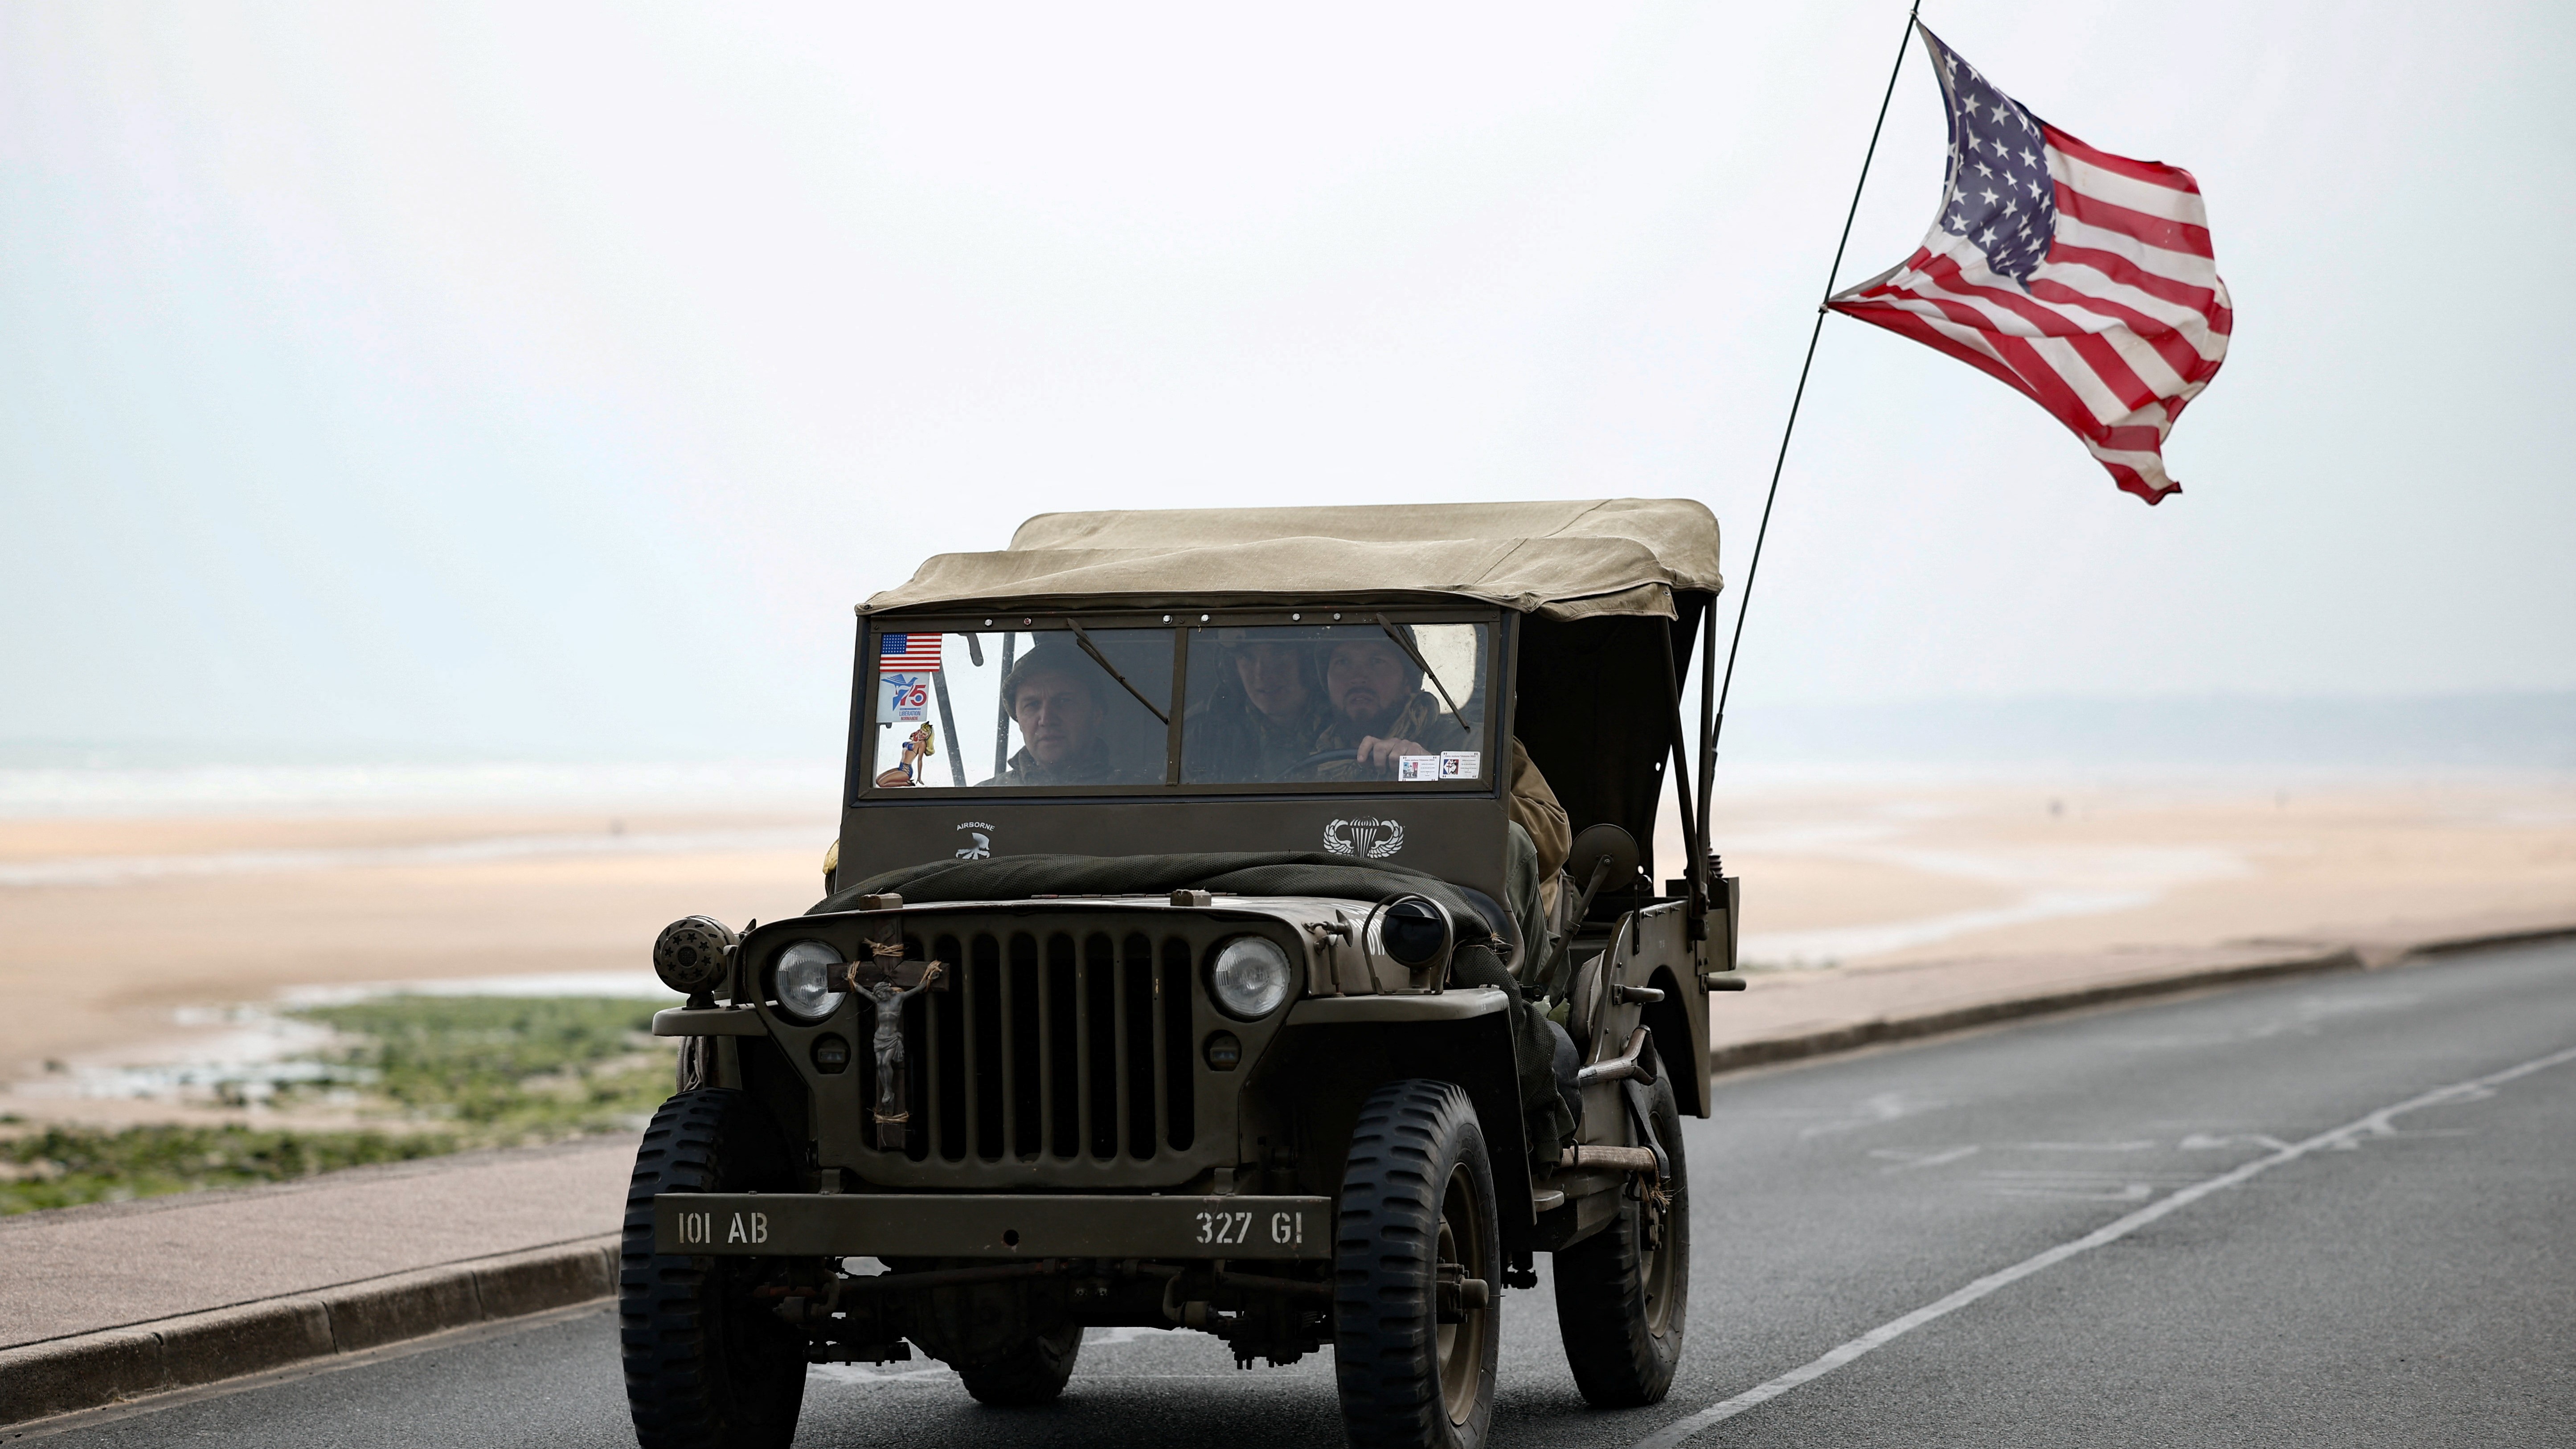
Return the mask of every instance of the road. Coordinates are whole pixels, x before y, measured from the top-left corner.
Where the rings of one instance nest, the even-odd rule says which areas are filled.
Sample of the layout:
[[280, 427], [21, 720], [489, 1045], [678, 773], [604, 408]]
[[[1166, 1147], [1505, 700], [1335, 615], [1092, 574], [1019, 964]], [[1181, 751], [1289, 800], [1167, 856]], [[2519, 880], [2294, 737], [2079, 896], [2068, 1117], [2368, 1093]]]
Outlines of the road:
[[[1548, 1288], [1509, 1295], [1495, 1446], [2080, 1445], [2499, 1445], [2576, 1443], [2576, 944], [2468, 954], [2372, 974], [2290, 980], [1984, 1032], [1721, 1080], [1716, 1120], [1690, 1123], [1698, 1257], [1684, 1370], [1667, 1404], [1626, 1414], [1589, 1411], [1576, 1394], [1557, 1344]], [[592, 1312], [47, 1434], [56, 1445], [630, 1446], [610, 1314]], [[1214, 1339], [1133, 1329], [1093, 1335], [1065, 1401], [1041, 1412], [982, 1410], [937, 1367], [816, 1368], [799, 1445], [1299, 1446], [1340, 1442], [1328, 1353], [1285, 1369], [1238, 1372]]]

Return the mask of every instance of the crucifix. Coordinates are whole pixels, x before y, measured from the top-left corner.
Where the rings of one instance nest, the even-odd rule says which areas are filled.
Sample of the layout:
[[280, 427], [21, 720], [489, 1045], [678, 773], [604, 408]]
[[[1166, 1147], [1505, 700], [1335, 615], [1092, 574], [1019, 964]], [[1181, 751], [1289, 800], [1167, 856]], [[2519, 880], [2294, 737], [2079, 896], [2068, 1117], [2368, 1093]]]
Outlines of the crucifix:
[[902, 1026], [905, 1003], [925, 990], [947, 990], [949, 970], [944, 961], [908, 959], [896, 925], [887, 921], [880, 932], [896, 938], [863, 943], [870, 954], [848, 965], [845, 980], [850, 989], [869, 1000], [875, 1017], [871, 1045], [876, 1067], [876, 1104], [873, 1115], [877, 1148], [886, 1152], [905, 1149], [909, 1119], [905, 1046]]

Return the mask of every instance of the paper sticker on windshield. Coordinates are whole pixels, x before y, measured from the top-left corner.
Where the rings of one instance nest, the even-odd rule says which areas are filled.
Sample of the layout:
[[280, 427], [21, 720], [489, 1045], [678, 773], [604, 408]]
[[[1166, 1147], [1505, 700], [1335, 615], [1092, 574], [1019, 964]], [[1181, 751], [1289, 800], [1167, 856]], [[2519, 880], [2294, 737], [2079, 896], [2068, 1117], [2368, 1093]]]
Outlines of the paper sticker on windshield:
[[889, 719], [899, 722], [923, 722], [926, 718], [929, 699], [929, 680], [927, 675], [887, 674], [881, 676], [888, 694]]
[[1481, 751], [1444, 751], [1438, 756], [1439, 778], [1447, 780], [1475, 780], [1480, 778]]
[[1398, 781], [1435, 781], [1440, 778], [1440, 757], [1436, 755], [1408, 755], [1398, 757]]

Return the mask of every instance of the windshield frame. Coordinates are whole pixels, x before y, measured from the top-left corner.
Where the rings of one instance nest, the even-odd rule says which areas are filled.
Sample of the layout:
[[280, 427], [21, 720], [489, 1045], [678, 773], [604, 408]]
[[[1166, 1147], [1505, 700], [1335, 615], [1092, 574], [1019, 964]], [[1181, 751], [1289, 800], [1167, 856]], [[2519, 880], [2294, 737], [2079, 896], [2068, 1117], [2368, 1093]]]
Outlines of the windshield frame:
[[[1120, 803], [1221, 798], [1285, 800], [1351, 795], [1437, 797], [1492, 795], [1509, 777], [1510, 611], [1483, 603], [1389, 604], [1328, 599], [1287, 605], [1136, 610], [961, 611], [946, 606], [934, 612], [861, 615], [856, 648], [843, 801], [846, 808], [869, 804], [1080, 799]], [[1382, 617], [1391, 624], [1471, 624], [1485, 626], [1482, 661], [1489, 697], [1480, 726], [1487, 767], [1476, 780], [1400, 782], [1392, 779], [1334, 781], [1182, 783], [1191, 630], [1218, 627], [1285, 627], [1331, 623], [1363, 627]], [[909, 633], [1072, 632], [1066, 621], [1074, 619], [1091, 631], [1165, 629], [1172, 635], [1173, 656], [1163, 778], [1160, 782], [1114, 785], [999, 786], [989, 782], [929, 787], [882, 787], [874, 785], [878, 642], [884, 635]]]

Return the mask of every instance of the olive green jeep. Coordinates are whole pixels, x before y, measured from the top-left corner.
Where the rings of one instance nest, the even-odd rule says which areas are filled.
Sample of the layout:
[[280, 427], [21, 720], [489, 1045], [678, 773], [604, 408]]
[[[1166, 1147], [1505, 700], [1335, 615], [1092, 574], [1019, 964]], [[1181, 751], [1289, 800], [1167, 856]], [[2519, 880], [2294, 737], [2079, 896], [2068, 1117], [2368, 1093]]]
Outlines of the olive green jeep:
[[[943, 556], [861, 608], [846, 787], [823, 899], [805, 914], [736, 931], [701, 915], [664, 930], [654, 964], [688, 1003], [657, 1015], [654, 1031], [683, 1039], [679, 1087], [644, 1135], [629, 1199], [620, 1290], [624, 1365], [638, 1437], [647, 1446], [785, 1445], [813, 1363], [940, 1359], [987, 1405], [1037, 1405], [1065, 1389], [1088, 1327], [1139, 1326], [1215, 1334], [1245, 1367], [1329, 1348], [1354, 1444], [1475, 1446], [1490, 1418], [1504, 1289], [1536, 1287], [1536, 1255], [1550, 1253], [1557, 1320], [1581, 1393], [1604, 1407], [1656, 1402], [1672, 1381], [1689, 1305], [1690, 1210], [1681, 1116], [1708, 1114], [1709, 994], [1732, 987], [1737, 891], [1707, 849], [1709, 706], [1691, 728], [1680, 682], [1713, 641], [1717, 524], [1695, 502], [1608, 502], [1041, 515], [999, 553]], [[1686, 858], [1659, 885], [1651, 852], [1659, 808], [1676, 809]]]

